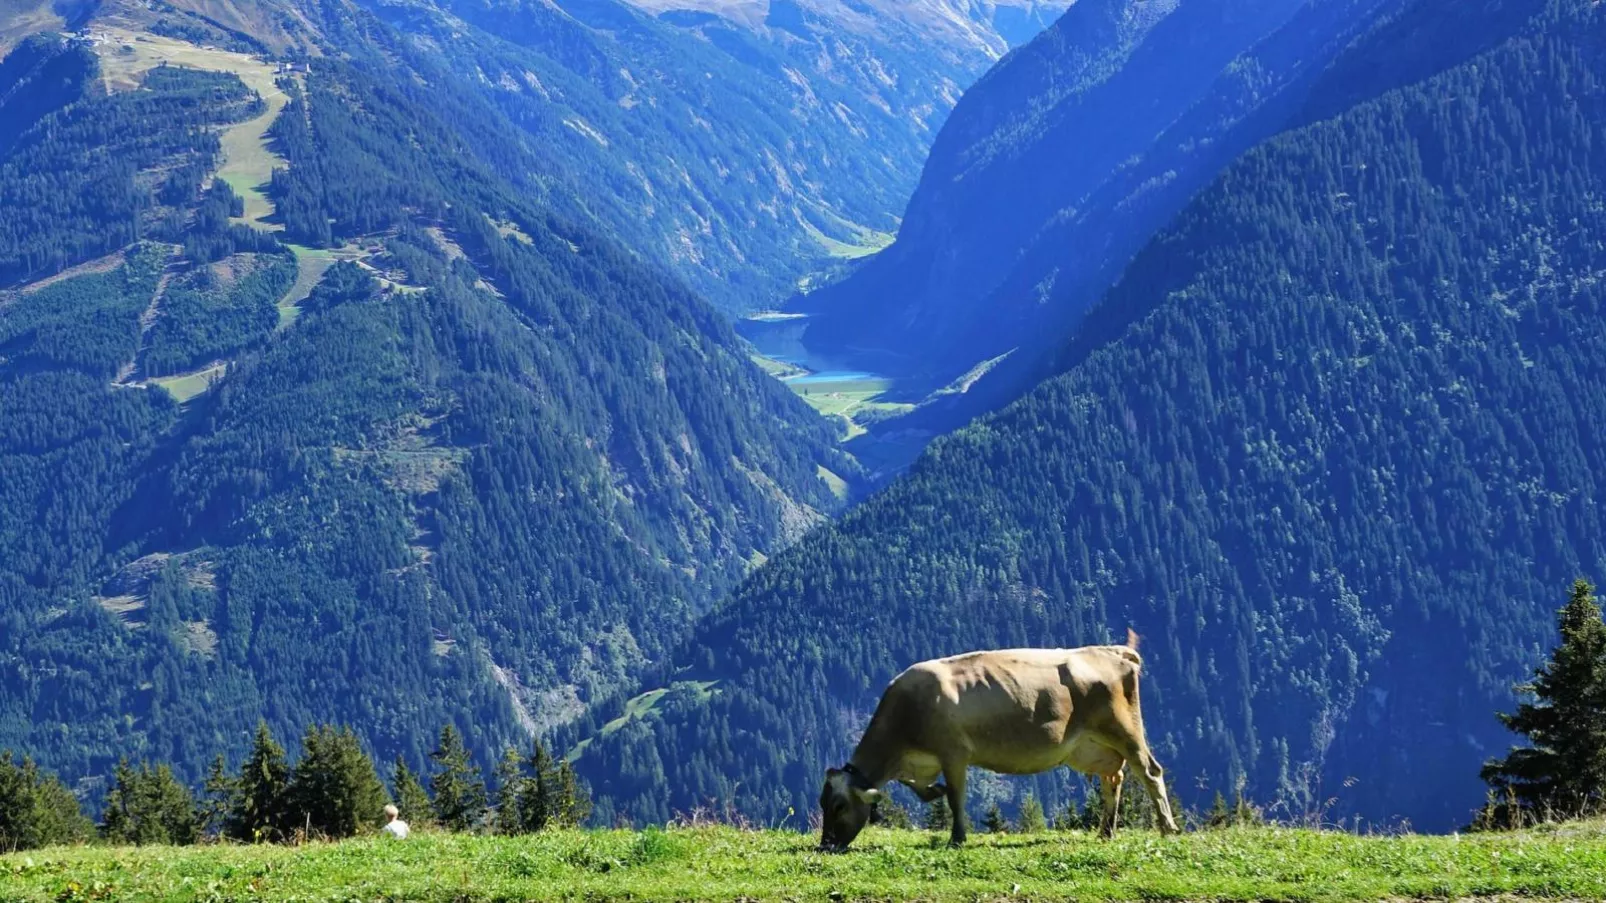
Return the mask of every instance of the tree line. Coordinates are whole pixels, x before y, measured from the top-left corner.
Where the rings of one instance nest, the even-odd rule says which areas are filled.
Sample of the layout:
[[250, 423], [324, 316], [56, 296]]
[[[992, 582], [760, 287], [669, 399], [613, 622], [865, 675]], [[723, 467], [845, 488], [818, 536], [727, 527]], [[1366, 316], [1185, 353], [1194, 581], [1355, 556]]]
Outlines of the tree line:
[[514, 835], [580, 826], [591, 816], [589, 794], [567, 761], [554, 757], [538, 739], [525, 751], [507, 747], [489, 788], [459, 733], [450, 724], [443, 728], [425, 773], [414, 772], [401, 757], [392, 766], [387, 784], [354, 731], [327, 723], [309, 726], [302, 738], [300, 756], [293, 764], [264, 721], [258, 725], [248, 756], [233, 772], [219, 753], [198, 789], [185, 785], [167, 764], [121, 760], [108, 780], [98, 825], [84, 811], [77, 796], [54, 775], [42, 770], [28, 756], [18, 760], [11, 751], [0, 752], [0, 852], [99, 840], [116, 844], [191, 844], [210, 841], [297, 843], [315, 839], [336, 840], [373, 832], [384, 823], [386, 806], [394, 804], [413, 829]]

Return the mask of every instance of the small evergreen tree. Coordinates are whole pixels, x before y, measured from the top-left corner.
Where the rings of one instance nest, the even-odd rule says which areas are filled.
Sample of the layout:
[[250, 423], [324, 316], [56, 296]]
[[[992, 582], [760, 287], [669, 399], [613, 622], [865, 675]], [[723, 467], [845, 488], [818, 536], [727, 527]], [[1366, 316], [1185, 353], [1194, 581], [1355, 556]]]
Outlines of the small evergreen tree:
[[443, 728], [438, 747], [429, 755], [439, 771], [431, 778], [432, 806], [438, 824], [451, 831], [468, 831], [475, 827], [483, 816], [487, 805], [486, 791], [483, 780], [473, 767], [463, 741], [451, 724]]
[[912, 828], [912, 821], [908, 811], [892, 798], [888, 796], [875, 805], [872, 814], [872, 823], [892, 829], [906, 830]]
[[928, 830], [936, 832], [946, 832], [952, 830], [952, 815], [946, 797], [940, 797], [928, 805], [924, 826]]
[[1207, 828], [1223, 828], [1232, 824], [1233, 812], [1229, 809], [1224, 795], [1218, 790], [1215, 794], [1211, 809], [1206, 817], [1205, 824]]
[[521, 802], [528, 794], [526, 787], [530, 779], [524, 774], [524, 759], [515, 747], [508, 746], [495, 770], [497, 785], [493, 826], [497, 833], [508, 835], [523, 833], [525, 829], [521, 809]]
[[198, 836], [195, 805], [190, 791], [176, 780], [167, 765], [131, 767], [125, 759], [116, 767], [114, 785], [107, 793], [102, 833], [111, 842], [133, 844], [193, 844]]
[[372, 763], [353, 731], [328, 725], [309, 727], [303, 739], [303, 751], [287, 785], [286, 796], [293, 826], [327, 838], [340, 839], [378, 828], [388, 797]]
[[577, 827], [583, 824], [590, 818], [592, 806], [589, 794], [580, 783], [576, 774], [567, 760], [560, 760], [556, 772], [556, 788], [553, 801], [553, 812], [557, 825], [561, 827]]
[[393, 795], [402, 819], [408, 821], [410, 826], [416, 829], [433, 825], [433, 805], [428, 793], [419, 781], [417, 776], [406, 764], [404, 760], [398, 757], [393, 770]]
[[220, 753], [213, 759], [203, 782], [203, 795], [197, 806], [197, 818], [198, 830], [205, 835], [218, 835], [225, 831], [229, 815], [235, 804], [235, 795], [238, 791], [238, 780], [228, 773], [224, 756]]
[[42, 773], [31, 759], [25, 758], [17, 763], [10, 750], [0, 751], [0, 852], [10, 852], [52, 845], [78, 842], [87, 839], [92, 831], [91, 822], [82, 814], [77, 798], [53, 775]]
[[1042, 806], [1035, 796], [1027, 795], [1023, 802], [1016, 823], [1016, 832], [1024, 834], [1040, 833], [1047, 830], [1046, 817]]
[[288, 823], [287, 788], [290, 774], [284, 751], [274, 739], [266, 724], [263, 720], [258, 726], [251, 751], [235, 783], [235, 791], [225, 827], [225, 834], [233, 839], [246, 842], [272, 841], [287, 835]]
[[1264, 817], [1261, 809], [1252, 802], [1247, 795], [1246, 791], [1247, 777], [1240, 775], [1236, 783], [1234, 800], [1231, 812], [1230, 824], [1234, 826], [1257, 826], [1264, 823]]
[[1074, 799], [1066, 803], [1065, 807], [1054, 820], [1052, 826], [1055, 830], [1062, 831], [1079, 830], [1083, 828], [1081, 809]]
[[998, 803], [994, 802], [988, 808], [983, 821], [984, 829], [990, 833], [1002, 834], [1008, 832], [1008, 824]]
[[521, 789], [522, 793], [518, 803], [522, 828], [526, 832], [537, 832], [544, 829], [557, 818], [559, 810], [557, 769], [554, 761], [540, 741], [534, 740], [530, 754], [525, 761], [527, 777]]
[[1487, 762], [1480, 775], [1496, 789], [1509, 788], [1521, 806], [1536, 816], [1576, 816], [1598, 812], [1606, 801], [1606, 624], [1590, 583], [1581, 579], [1574, 584], [1570, 600], [1558, 613], [1561, 641], [1546, 664], [1536, 671], [1533, 682], [1517, 687], [1518, 691], [1533, 696], [1534, 702], [1521, 704], [1515, 713], [1498, 716], [1509, 729], [1526, 737], [1530, 746], [1512, 749], [1504, 759]]

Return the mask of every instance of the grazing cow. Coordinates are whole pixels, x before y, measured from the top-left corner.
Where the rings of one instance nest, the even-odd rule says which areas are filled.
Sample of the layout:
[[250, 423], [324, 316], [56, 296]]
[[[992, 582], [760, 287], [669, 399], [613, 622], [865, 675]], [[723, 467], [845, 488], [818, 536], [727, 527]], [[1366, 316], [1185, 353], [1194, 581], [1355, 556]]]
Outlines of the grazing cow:
[[828, 770], [820, 799], [823, 815], [821, 848], [841, 851], [862, 831], [885, 783], [895, 780], [908, 786], [922, 801], [932, 802], [945, 794], [953, 814], [951, 843], [963, 844], [968, 830], [964, 806], [967, 768], [973, 765], [1004, 774], [1036, 774], [1063, 765], [1100, 778], [1104, 837], [1115, 833], [1123, 769], [1129, 760], [1155, 803], [1162, 832], [1177, 832], [1163, 780], [1163, 771], [1146, 744], [1139, 703], [1139, 682], [1142, 660], [1136, 650], [1137, 636], [1129, 630], [1127, 645], [1091, 646], [1073, 649], [1020, 649], [976, 652], [918, 663], [897, 676], [888, 687], [848, 765]]

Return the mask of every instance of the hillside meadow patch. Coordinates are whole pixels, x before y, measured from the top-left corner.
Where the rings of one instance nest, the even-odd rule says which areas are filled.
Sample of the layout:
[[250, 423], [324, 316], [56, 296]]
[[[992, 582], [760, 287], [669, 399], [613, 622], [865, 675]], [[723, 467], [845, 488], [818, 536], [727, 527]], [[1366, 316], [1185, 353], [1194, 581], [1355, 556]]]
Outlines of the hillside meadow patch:
[[405, 841], [372, 838], [300, 846], [84, 847], [58, 848], [0, 856], [0, 898], [9, 901], [231, 901], [800, 900], [1119, 900], [1332, 901], [1488, 898], [1517, 899], [1598, 899], [1606, 897], [1606, 822], [1532, 831], [1461, 836], [1367, 835], [1275, 828], [1231, 829], [1167, 837], [1131, 830], [1110, 843], [1083, 832], [975, 836], [964, 849], [949, 849], [935, 833], [871, 828], [847, 854], [819, 853], [812, 836], [786, 831], [748, 831], [725, 827], [549, 832], [515, 838], [421, 833]]

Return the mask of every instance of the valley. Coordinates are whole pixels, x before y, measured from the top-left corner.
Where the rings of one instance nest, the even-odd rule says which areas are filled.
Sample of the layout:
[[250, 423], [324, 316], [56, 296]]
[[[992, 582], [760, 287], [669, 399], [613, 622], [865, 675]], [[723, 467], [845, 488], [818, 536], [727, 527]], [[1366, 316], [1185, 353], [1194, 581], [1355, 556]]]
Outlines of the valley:
[[[107, 823], [122, 760], [170, 769], [162, 779], [178, 808], [213, 827], [163, 831], [168, 841], [217, 830], [182, 790], [215, 783], [259, 749], [259, 738], [335, 724], [348, 777], [373, 810], [387, 794], [444, 812], [470, 783], [457, 829], [498, 838], [419, 831], [410, 848], [369, 839], [297, 847], [52, 849], [0, 861], [24, 900], [175, 894], [174, 875], [269, 899], [394, 892], [397, 897], [1409, 899], [1602, 893], [1594, 865], [1606, 776], [1546, 812], [1480, 767], [1517, 741], [1501, 715], [1555, 648], [1558, 609], [1574, 579], [1606, 574], [1606, 11], [1591, 0], [105, 0], [97, 4], [0, 2], [0, 775], [59, 774], [39, 799]], [[880, 694], [910, 663], [979, 648], [1070, 647], [1140, 636], [1148, 737], [1196, 829], [1176, 840], [1135, 830], [1099, 844], [1078, 828], [1099, 796], [1065, 768], [1026, 778], [975, 773], [967, 817], [999, 830], [962, 852], [906, 828], [871, 827], [867, 844], [842, 858], [811, 851], [822, 770], [845, 763]], [[520, 755], [565, 771], [570, 804], [537, 840], [517, 835], [506, 787], [521, 787]], [[1200, 814], [1232, 797], [1254, 827]], [[378, 814], [364, 810], [332, 838], [371, 832]], [[86, 818], [66, 818], [54, 842], [90, 836]], [[891, 820], [913, 797], [888, 785]], [[1573, 585], [1593, 631], [1592, 589]]]

